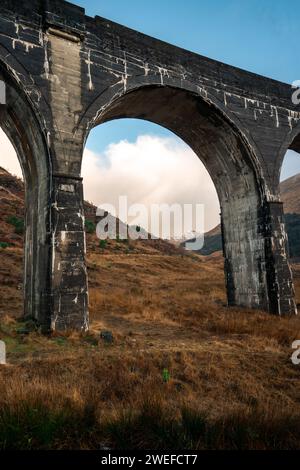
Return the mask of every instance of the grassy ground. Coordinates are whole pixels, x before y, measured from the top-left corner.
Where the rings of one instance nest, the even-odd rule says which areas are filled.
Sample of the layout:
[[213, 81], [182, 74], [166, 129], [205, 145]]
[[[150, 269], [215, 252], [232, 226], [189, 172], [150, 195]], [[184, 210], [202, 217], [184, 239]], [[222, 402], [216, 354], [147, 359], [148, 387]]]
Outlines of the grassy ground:
[[[9, 364], [0, 368], [0, 448], [48, 449], [79, 448], [197, 448], [253, 448], [257, 449], [300, 448], [300, 366], [294, 366], [290, 360], [292, 340], [300, 338], [300, 318], [277, 318], [258, 311], [228, 309], [225, 305], [224, 279], [221, 256], [206, 257], [159, 253], [130, 253], [126, 250], [91, 252], [88, 258], [91, 324], [90, 334], [82, 336], [75, 334], [42, 337], [32, 323], [23, 324], [19, 317], [22, 311], [22, 291], [16, 288], [22, 280], [21, 247], [1, 251], [1, 282], [0, 286], [1, 338], [6, 340]], [[300, 268], [294, 267], [297, 295], [300, 303]], [[110, 343], [100, 338], [100, 331], [113, 332], [114, 342]]]

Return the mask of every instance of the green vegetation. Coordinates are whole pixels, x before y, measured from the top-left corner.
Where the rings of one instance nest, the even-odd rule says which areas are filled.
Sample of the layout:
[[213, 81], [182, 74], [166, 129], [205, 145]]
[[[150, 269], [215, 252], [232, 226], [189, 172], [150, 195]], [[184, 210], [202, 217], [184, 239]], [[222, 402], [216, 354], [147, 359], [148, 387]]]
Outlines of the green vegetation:
[[166, 383], [170, 381], [170, 373], [167, 368], [164, 368], [163, 371], [163, 382], [165, 382]]
[[91, 234], [94, 233], [95, 233], [96, 229], [96, 224], [92, 221], [87, 219], [85, 222], [85, 228], [86, 232]]
[[24, 233], [24, 220], [15, 216], [10, 216], [9, 218], [8, 216], [7, 222], [11, 225], [15, 227], [15, 233], [21, 235]]
[[100, 240], [99, 242], [99, 246], [101, 249], [105, 249], [107, 245], [107, 240]]
[[0, 248], [5, 249], [11, 245], [7, 242], [0, 242]]

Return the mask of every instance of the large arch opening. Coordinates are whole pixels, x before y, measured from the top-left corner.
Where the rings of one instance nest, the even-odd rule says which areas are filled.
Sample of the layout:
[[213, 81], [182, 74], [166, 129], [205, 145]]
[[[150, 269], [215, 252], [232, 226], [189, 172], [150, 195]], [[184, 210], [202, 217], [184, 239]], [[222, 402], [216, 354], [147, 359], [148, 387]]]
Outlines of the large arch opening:
[[[93, 202], [97, 207], [106, 202], [112, 203], [119, 218], [119, 196], [126, 195], [128, 205], [139, 203], [144, 205], [147, 209], [149, 217], [152, 204], [166, 204], [170, 206], [177, 203], [183, 208], [184, 204], [203, 204], [204, 212], [204, 220], [203, 231], [207, 232], [220, 223], [220, 207], [215, 187], [205, 167], [188, 145], [171, 132], [160, 126], [147, 121], [135, 119], [119, 119], [104, 123], [93, 130], [86, 145], [82, 168], [82, 174], [86, 200]], [[143, 229], [151, 231], [151, 224], [145, 214], [141, 214], [141, 224]], [[161, 223], [157, 231], [150, 233], [157, 237], [162, 237]], [[129, 225], [135, 217], [129, 214]], [[183, 233], [178, 241], [183, 242], [184, 235], [189, 236]], [[174, 242], [174, 235], [172, 230], [172, 239]]]
[[[51, 183], [50, 174], [50, 162], [46, 143], [38, 121], [37, 114], [32, 108], [20, 84], [16, 83], [5, 66], [0, 64], [0, 80], [5, 83], [6, 94], [6, 103], [1, 105], [0, 120], [0, 125], [8, 140], [13, 147], [21, 168], [24, 182], [24, 197], [25, 201], [24, 226], [24, 258], [23, 262], [24, 272], [22, 288], [24, 300], [23, 314], [35, 318], [43, 327], [48, 328], [50, 319], [49, 310], [49, 289], [50, 283], [48, 278], [49, 247], [48, 233], [50, 216], [49, 203]], [[19, 220], [15, 220], [16, 224], [19, 224]]]
[[[120, 299], [122, 299], [122, 311], [130, 322], [135, 325], [134, 330], [140, 327], [135, 323], [138, 317], [140, 322], [144, 319], [153, 319], [161, 322], [170, 316], [169, 307], [173, 299], [177, 298], [179, 303], [189, 305], [189, 289], [195, 289], [198, 306], [205, 295], [213, 303], [225, 302], [224, 291], [225, 282], [220, 252], [212, 258], [208, 257], [202, 259], [201, 275], [193, 280], [193, 273], [198, 260], [200, 269], [201, 256], [198, 257], [198, 251], [185, 251], [182, 245], [194, 235], [184, 231], [183, 220], [178, 221], [172, 212], [170, 219], [170, 231], [167, 238], [163, 235], [162, 226], [164, 222], [161, 218], [157, 233], [151, 230], [151, 208], [158, 206], [179, 207], [184, 218], [188, 217], [183, 208], [188, 206], [194, 209], [197, 203], [203, 205], [204, 217], [202, 231], [207, 232], [220, 224], [220, 210], [218, 198], [214, 185], [205, 167], [188, 145], [167, 129], [147, 121], [132, 118], [113, 120], [96, 127], [91, 133], [87, 142], [83, 160], [82, 171], [84, 186], [85, 206], [87, 238], [87, 259], [89, 270], [89, 291], [90, 317], [93, 325], [96, 320], [105, 320], [105, 327], [110, 329], [112, 320], [119, 308]], [[111, 203], [116, 209], [116, 216], [121, 218], [120, 224], [124, 227], [124, 221], [119, 213], [119, 197], [127, 197], [128, 209], [134, 204], [141, 204], [145, 210], [138, 213], [138, 217], [129, 215], [127, 222], [130, 228], [138, 224], [140, 228], [140, 239], [113, 240], [113, 234], [109, 232], [107, 240], [101, 241], [95, 235], [95, 226], [99, 219], [95, 218], [96, 207], [103, 207], [103, 203]], [[216, 269], [214, 288], [211, 292], [207, 289], [213, 263]], [[116, 265], [122, 266], [122, 271], [129, 271], [116, 282], [114, 280]], [[182, 229], [180, 238], [175, 239], [174, 227], [180, 233]], [[152, 301], [146, 307], [143, 302], [151, 297]], [[134, 274], [129, 272], [135, 264]], [[105, 274], [102, 278], [103, 267]]]
[[195, 93], [172, 87], [146, 86], [128, 92], [111, 101], [107, 106], [102, 106], [93, 122], [93, 126], [123, 118], [141, 119], [155, 123], [169, 130], [179, 137], [194, 151], [206, 168], [215, 186], [220, 202], [228, 304], [270, 310], [267, 281], [267, 274], [262, 268], [265, 257], [265, 243], [262, 225], [258, 223], [259, 215], [263, 205], [263, 190], [260, 186], [257, 170], [253, 155], [244, 138], [229, 120], [209, 102], [205, 101]]

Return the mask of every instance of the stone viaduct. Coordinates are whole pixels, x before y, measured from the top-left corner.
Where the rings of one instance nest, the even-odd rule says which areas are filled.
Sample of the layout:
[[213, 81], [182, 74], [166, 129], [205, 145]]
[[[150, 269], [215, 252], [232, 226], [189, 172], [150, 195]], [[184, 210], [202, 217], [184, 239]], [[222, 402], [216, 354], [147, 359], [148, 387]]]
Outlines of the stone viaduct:
[[300, 151], [300, 106], [293, 103], [291, 86], [215, 61], [168, 44], [97, 16], [93, 18], [85, 15], [84, 9], [62, 0], [0, 0], [0, 79], [6, 83], [6, 104], [0, 106], [0, 124], [16, 149], [23, 172], [26, 188], [26, 235], [24, 287], [25, 312], [35, 317], [45, 330], [74, 328], [84, 330], [88, 328], [88, 300], [81, 164], [84, 146], [91, 129], [105, 121], [125, 117], [145, 119], [166, 127], [182, 138], [194, 151], [205, 165], [214, 182], [220, 201], [228, 304], [262, 309], [280, 315], [296, 313], [292, 277], [286, 253], [286, 236], [283, 221], [283, 209], [279, 193], [279, 178], [282, 161], [288, 148]]

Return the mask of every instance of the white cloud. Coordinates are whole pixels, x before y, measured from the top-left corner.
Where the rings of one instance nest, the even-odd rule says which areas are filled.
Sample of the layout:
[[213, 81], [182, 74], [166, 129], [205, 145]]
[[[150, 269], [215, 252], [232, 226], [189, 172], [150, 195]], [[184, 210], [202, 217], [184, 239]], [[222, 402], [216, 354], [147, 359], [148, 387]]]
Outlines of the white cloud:
[[[103, 203], [108, 203], [118, 207], [118, 196], [124, 195], [128, 196], [128, 204], [140, 203], [148, 207], [152, 204], [196, 203], [205, 204], [205, 231], [219, 224], [219, 203], [213, 183], [203, 164], [190, 148], [174, 137], [168, 138], [151, 135], [142, 135], [133, 143], [124, 140], [118, 143], [111, 144], [101, 155], [85, 149], [82, 170], [84, 181], [85, 198], [100, 207]], [[142, 220], [141, 225], [145, 226]]]
[[[210, 177], [202, 163], [190, 148], [175, 137], [161, 137], [153, 135], [143, 135], [138, 137], [136, 141], [132, 143], [125, 140], [109, 145], [101, 155], [85, 149], [82, 170], [84, 181], [84, 197], [98, 206], [109, 203], [118, 208], [118, 196], [123, 195], [128, 196], [128, 204], [140, 203], [149, 208], [151, 204], [190, 204], [202, 203], [205, 207], [205, 231], [219, 224], [219, 204], [215, 189]], [[15, 150], [3, 130], [0, 127], [0, 165], [15, 175], [21, 177], [22, 173]], [[143, 219], [139, 222], [143, 227]]]
[[0, 166], [2, 167], [14, 175], [19, 176], [17, 177], [22, 177], [22, 173], [18, 158], [13, 146], [8, 138], [2, 129], [0, 127]]

